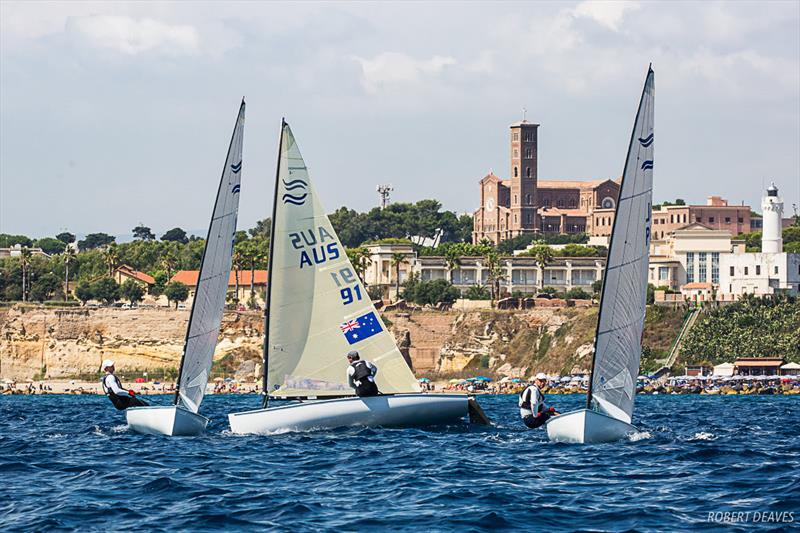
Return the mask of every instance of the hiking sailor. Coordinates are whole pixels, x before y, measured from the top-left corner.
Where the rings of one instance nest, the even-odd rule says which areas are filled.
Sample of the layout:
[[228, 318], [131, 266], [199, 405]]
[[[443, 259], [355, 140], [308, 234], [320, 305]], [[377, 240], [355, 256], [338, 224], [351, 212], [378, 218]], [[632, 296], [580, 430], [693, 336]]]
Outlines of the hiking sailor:
[[541, 389], [546, 384], [547, 376], [543, 373], [538, 373], [535, 378], [534, 383], [527, 387], [520, 393], [518, 403], [520, 411], [520, 415], [524, 424], [531, 429], [537, 428], [544, 424], [549, 418], [558, 414], [553, 407], [546, 407], [544, 403], [545, 397]]
[[114, 365], [114, 361], [108, 359], [103, 361], [101, 368], [106, 374], [101, 382], [103, 391], [109, 398], [115, 407], [119, 410], [124, 410], [129, 407], [142, 406], [147, 406], [148, 404], [142, 400], [136, 398], [133, 390], [124, 390], [119, 379], [114, 374], [115, 369]]
[[376, 396], [380, 394], [376, 384], [374, 378], [378, 370], [376, 366], [370, 362], [365, 360], [361, 360], [358, 351], [352, 350], [347, 355], [349, 365], [347, 371], [348, 382], [351, 387], [355, 389], [356, 395], [360, 397]]

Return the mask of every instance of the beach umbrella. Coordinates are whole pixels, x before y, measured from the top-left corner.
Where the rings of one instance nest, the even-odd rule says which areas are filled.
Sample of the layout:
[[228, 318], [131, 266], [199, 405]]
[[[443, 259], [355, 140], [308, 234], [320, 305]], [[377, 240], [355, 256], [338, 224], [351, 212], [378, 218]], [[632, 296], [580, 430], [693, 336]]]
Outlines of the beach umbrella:
[[421, 383], [426, 383], [430, 382], [430, 380], [429, 378], [423, 377], [424, 378], [419, 378], [418, 382], [419, 381]]
[[520, 383], [522, 380], [519, 378], [513, 378], [512, 380], [511, 378], [511, 382], [516, 383]]
[[561, 377], [560, 380], [562, 382], [567, 382], [571, 381], [572, 378], [569, 376], [563, 376], [565, 377]]
[[493, 379], [483, 376], [478, 376], [475, 381], [491, 382], [492, 380]]
[[230, 377], [227, 377], [223, 380], [226, 382], [233, 382], [234, 380], [234, 379]]

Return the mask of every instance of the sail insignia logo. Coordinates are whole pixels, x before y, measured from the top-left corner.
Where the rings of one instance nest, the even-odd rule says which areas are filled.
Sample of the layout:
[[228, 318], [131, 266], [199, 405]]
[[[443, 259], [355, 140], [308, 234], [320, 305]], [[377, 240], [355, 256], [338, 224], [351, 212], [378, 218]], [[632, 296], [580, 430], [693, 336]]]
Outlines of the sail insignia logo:
[[286, 191], [282, 197], [283, 204], [303, 205], [307, 199], [308, 193], [308, 184], [301, 179], [296, 179], [291, 181], [282, 180]]
[[232, 188], [231, 192], [232, 194], [236, 194], [240, 192], [240, 184], [235, 184]]
[[653, 161], [651, 160], [646, 160], [642, 163], [641, 168], [643, 170], [652, 170], [653, 168]]
[[234, 174], [236, 174], [240, 172], [242, 164], [242, 161], [239, 162], [239, 163], [231, 165], [231, 169]]
[[644, 138], [639, 138], [638, 140], [643, 147], [648, 147], [653, 143], [654, 139], [654, 133], [649, 133], [651, 134]]

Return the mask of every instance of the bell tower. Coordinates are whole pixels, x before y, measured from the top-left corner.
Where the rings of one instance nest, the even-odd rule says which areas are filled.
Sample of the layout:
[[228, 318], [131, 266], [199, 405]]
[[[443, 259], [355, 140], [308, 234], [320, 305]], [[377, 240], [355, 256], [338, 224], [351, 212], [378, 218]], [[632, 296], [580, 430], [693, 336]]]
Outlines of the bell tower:
[[529, 232], [535, 231], [537, 227], [536, 213], [537, 209], [537, 202], [536, 193], [538, 174], [538, 130], [539, 124], [531, 123], [524, 119], [520, 122], [515, 123], [510, 126], [510, 156], [511, 166], [510, 170], [511, 188], [510, 208], [511, 212], [510, 228], [513, 236]]

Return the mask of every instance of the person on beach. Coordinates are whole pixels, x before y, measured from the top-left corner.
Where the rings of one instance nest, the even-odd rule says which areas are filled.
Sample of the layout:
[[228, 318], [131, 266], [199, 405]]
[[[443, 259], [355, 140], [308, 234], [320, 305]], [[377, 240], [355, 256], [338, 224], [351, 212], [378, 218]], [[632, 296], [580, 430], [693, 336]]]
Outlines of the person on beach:
[[115, 368], [113, 360], [104, 360], [100, 369], [106, 373], [101, 383], [104, 392], [109, 398], [114, 406], [119, 410], [124, 410], [130, 407], [147, 406], [148, 404], [141, 399], [137, 398], [133, 390], [124, 390], [119, 379], [114, 374]]
[[521, 417], [523, 422], [528, 428], [533, 429], [540, 427], [550, 418], [559, 414], [553, 407], [546, 407], [544, 403], [545, 397], [541, 389], [546, 385], [547, 376], [543, 373], [538, 373], [535, 378], [534, 382], [527, 387], [520, 393], [518, 403]]
[[349, 363], [347, 371], [348, 383], [355, 391], [357, 396], [361, 397], [378, 396], [380, 393], [375, 383], [374, 378], [378, 370], [374, 364], [365, 360], [361, 360], [358, 351], [353, 350], [347, 353], [347, 359]]

